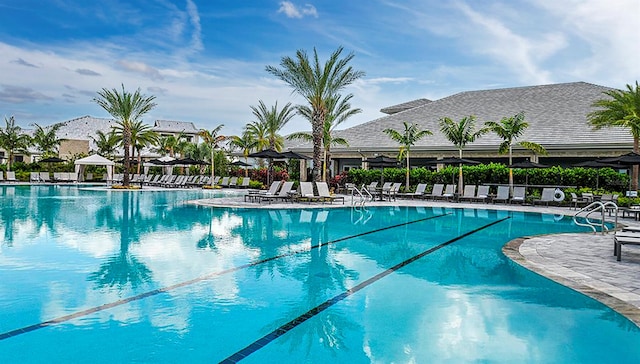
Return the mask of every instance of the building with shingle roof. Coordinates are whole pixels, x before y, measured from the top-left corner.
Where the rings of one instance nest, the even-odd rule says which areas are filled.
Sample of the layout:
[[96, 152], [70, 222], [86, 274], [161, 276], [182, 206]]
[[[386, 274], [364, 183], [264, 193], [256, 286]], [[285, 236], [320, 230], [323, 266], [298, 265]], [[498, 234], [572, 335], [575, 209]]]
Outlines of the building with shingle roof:
[[[389, 115], [340, 131], [336, 131], [334, 135], [347, 139], [350, 147], [332, 147], [331, 154], [334, 161], [334, 173], [350, 168], [359, 168], [363, 158], [378, 155], [397, 156], [400, 146], [382, 131], [388, 128], [404, 131], [403, 122], [416, 123], [420, 129], [432, 130], [433, 134], [422, 139], [411, 148], [412, 166], [420, 166], [439, 158], [457, 156], [458, 151], [439, 129], [439, 120], [445, 116], [457, 121], [472, 114], [476, 117], [476, 127], [480, 129], [486, 121], [498, 121], [505, 117], [511, 117], [523, 111], [529, 127], [518, 140], [538, 143], [546, 148], [550, 155], [537, 157], [527, 150], [514, 147], [514, 158], [531, 158], [545, 164], [569, 166], [574, 163], [598, 157], [619, 155], [632, 150], [633, 140], [629, 130], [622, 128], [608, 128], [594, 131], [589, 124], [587, 115], [595, 109], [591, 106], [596, 100], [608, 97], [602, 93], [612, 88], [582, 82], [461, 92], [450, 96], [409, 107], [413, 102], [384, 108]], [[507, 163], [507, 155], [498, 155], [498, 147], [503, 140], [493, 133], [489, 133], [468, 144], [464, 150], [463, 157], [484, 162], [493, 161]], [[295, 141], [287, 144], [288, 149], [309, 155], [313, 152], [312, 144]]]

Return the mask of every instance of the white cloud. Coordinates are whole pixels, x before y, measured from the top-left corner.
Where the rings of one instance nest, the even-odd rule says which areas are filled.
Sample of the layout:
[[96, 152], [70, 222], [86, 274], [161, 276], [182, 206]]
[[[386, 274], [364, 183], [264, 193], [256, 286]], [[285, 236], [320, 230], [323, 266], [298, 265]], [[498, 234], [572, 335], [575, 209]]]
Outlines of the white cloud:
[[193, 28], [193, 32], [191, 38], [191, 49], [195, 51], [200, 51], [204, 48], [201, 37], [202, 28], [201, 27], [200, 18], [197, 7], [193, 1], [187, 0], [187, 14], [188, 12], [190, 22]]
[[161, 80], [164, 78], [160, 73], [160, 71], [142, 62], [121, 60], [116, 62], [121, 68], [127, 71], [138, 73], [153, 80]]
[[304, 7], [300, 8], [291, 2], [289, 1], [281, 1], [280, 4], [280, 8], [278, 9], [278, 13], [284, 13], [287, 17], [292, 18], [302, 18], [306, 16], [318, 17], [318, 13], [316, 8], [310, 4], [305, 4]]

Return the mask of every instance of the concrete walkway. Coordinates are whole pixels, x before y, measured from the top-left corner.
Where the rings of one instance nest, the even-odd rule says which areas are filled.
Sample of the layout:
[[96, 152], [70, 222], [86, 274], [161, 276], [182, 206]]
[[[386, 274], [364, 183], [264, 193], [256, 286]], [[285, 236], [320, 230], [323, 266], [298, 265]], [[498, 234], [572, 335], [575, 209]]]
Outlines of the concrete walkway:
[[[535, 272], [596, 299], [627, 317], [640, 327], [640, 246], [623, 246], [622, 262], [617, 262], [613, 252], [613, 239], [612, 234], [571, 233], [573, 234], [558, 234], [516, 239], [506, 244], [503, 249], [504, 253], [517, 263]], [[399, 199], [391, 202], [385, 201], [368, 202], [366, 206], [436, 206], [460, 208], [486, 208], [498, 210], [507, 210], [550, 213], [573, 216], [575, 210], [565, 207], [551, 207], [496, 204], [460, 203], [441, 201]], [[245, 202], [242, 196], [195, 200], [189, 203], [210, 207], [269, 209], [288, 208], [347, 208], [351, 206], [351, 196], [345, 196], [345, 205], [339, 202], [329, 203], [299, 203], [283, 202], [265, 203]], [[622, 225], [640, 226], [640, 222], [625, 217], [617, 222]]]

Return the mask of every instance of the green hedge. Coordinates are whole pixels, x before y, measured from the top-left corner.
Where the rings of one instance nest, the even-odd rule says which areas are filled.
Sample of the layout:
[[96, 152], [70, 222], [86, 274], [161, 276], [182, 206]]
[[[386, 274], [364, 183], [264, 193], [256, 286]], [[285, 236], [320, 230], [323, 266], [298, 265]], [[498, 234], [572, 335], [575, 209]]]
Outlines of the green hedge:
[[[528, 185], [554, 185], [575, 186], [579, 189], [585, 188], [589, 190], [594, 190], [612, 192], [622, 192], [627, 190], [629, 185], [629, 177], [610, 168], [604, 168], [599, 170], [590, 168], [564, 168], [556, 166], [550, 168], [536, 169], [513, 169], [514, 184], [524, 184], [528, 181]], [[490, 163], [476, 166], [463, 166], [463, 172], [465, 184], [482, 184], [487, 183], [508, 184], [509, 169], [503, 164]], [[419, 183], [433, 184], [438, 183], [457, 183], [458, 167], [448, 166], [438, 171], [433, 171], [426, 168], [415, 168], [410, 170], [410, 183], [413, 187]], [[348, 172], [346, 181], [359, 185], [381, 180], [381, 169], [366, 170], [360, 169], [352, 169]], [[406, 168], [385, 168], [382, 172], [385, 182], [405, 182]]]

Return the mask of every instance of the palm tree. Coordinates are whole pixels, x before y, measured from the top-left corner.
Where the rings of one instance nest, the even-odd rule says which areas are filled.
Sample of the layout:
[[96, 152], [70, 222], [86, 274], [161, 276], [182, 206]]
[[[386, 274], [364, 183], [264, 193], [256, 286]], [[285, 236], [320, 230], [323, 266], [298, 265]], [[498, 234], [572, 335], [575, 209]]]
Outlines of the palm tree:
[[141, 151], [145, 148], [151, 145], [155, 145], [157, 142], [159, 137], [158, 133], [153, 130], [150, 125], [144, 124], [140, 120], [133, 123], [131, 130], [131, 145], [133, 148], [134, 155], [131, 155], [135, 158], [137, 153], [137, 172], [139, 175], [142, 163]]
[[[322, 174], [322, 180], [326, 182], [326, 174], [327, 166], [330, 164], [331, 158], [330, 148], [339, 145], [345, 146], [349, 145], [347, 140], [341, 137], [334, 137], [333, 133], [337, 126], [352, 116], [363, 111], [358, 108], [352, 109], [349, 100], [354, 96], [350, 94], [343, 98], [339, 95], [330, 99], [327, 105], [328, 111], [325, 120], [323, 131], [322, 143], [324, 150]], [[286, 139], [290, 140], [300, 139], [309, 142], [313, 142], [313, 134], [306, 132], [291, 133]], [[304, 105], [298, 107], [298, 112], [304, 117], [311, 122], [312, 120], [312, 109]]]
[[[474, 141], [479, 137], [489, 131], [488, 129], [484, 128], [477, 131], [475, 129], [475, 116], [471, 115], [472, 116], [463, 117], [458, 123], [447, 117], [440, 118], [440, 130], [448, 140], [452, 142], [459, 150], [459, 158], [462, 158], [463, 149], [465, 148], [466, 144]], [[462, 163], [459, 163], [459, 173], [458, 190], [460, 194], [462, 194], [463, 184]]]
[[32, 138], [32, 143], [43, 156], [48, 156], [57, 155], [59, 146], [60, 146], [61, 142], [65, 140], [57, 137], [57, 133], [60, 128], [65, 125], [62, 123], [57, 123], [50, 126], [44, 128], [36, 123], [33, 123], [36, 129]]
[[218, 144], [226, 139], [226, 137], [218, 134], [224, 125], [220, 123], [217, 127], [210, 131], [203, 129], [200, 130], [199, 135], [203, 138], [203, 142], [210, 146], [211, 170], [211, 186], [214, 187], [215, 170], [214, 172], [215, 164], [215, 157], [214, 159], [215, 150], [218, 146]]
[[[257, 142], [253, 136], [248, 130], [246, 127], [241, 136], [232, 136], [230, 142], [229, 141], [230, 146], [238, 149], [242, 151], [246, 164], [248, 161], [248, 155], [256, 148]], [[245, 167], [245, 178], [248, 174], [248, 171]]]
[[267, 135], [266, 125], [256, 121], [246, 124], [246, 130], [251, 136], [255, 141], [255, 150], [261, 150], [265, 149], [269, 147], [269, 139]]
[[131, 130], [133, 123], [139, 120], [145, 114], [152, 110], [156, 105], [153, 101], [156, 96], [148, 96], [142, 95], [139, 88], [132, 94], [126, 91], [123, 84], [121, 93], [115, 88], [111, 90], [104, 88], [98, 92], [98, 96], [92, 100], [95, 102], [116, 119], [117, 126], [121, 127], [124, 152], [124, 167], [125, 171], [123, 179], [123, 186], [129, 187], [129, 171], [130, 167], [129, 152], [131, 141]]
[[[633, 138], [633, 151], [638, 153], [640, 148], [640, 88], [637, 80], [635, 86], [627, 84], [626, 86], [627, 90], [610, 90], [602, 92], [610, 98], [596, 100], [591, 106], [600, 108], [592, 112], [587, 115], [588, 119], [594, 130], [598, 130], [607, 127], [620, 127], [629, 129]], [[632, 179], [632, 190], [638, 190], [638, 166], [633, 166]]]
[[[498, 150], [499, 154], [503, 154], [508, 153], [509, 157], [509, 165], [513, 165], [512, 156], [512, 149], [515, 144], [539, 154], [547, 154], [546, 148], [536, 143], [525, 141], [515, 142], [524, 132], [530, 125], [524, 121], [524, 112], [520, 112], [512, 117], [506, 117], [501, 119], [500, 122], [489, 121], [485, 123], [485, 127], [504, 140], [500, 145]], [[513, 193], [513, 169], [509, 167], [509, 184], [511, 193]]]
[[425, 129], [423, 130], [419, 129], [418, 125], [414, 123], [412, 124], [403, 121], [404, 127], [404, 131], [400, 132], [390, 128], [383, 130], [390, 138], [400, 144], [406, 157], [406, 184], [405, 188], [408, 192], [410, 181], [410, 150], [411, 146], [424, 137], [428, 135], [432, 135], [431, 131]]
[[7, 171], [11, 171], [11, 164], [13, 160], [15, 152], [28, 153], [27, 149], [31, 144], [31, 137], [27, 134], [22, 133], [22, 128], [16, 125], [15, 124], [15, 119], [12, 115], [8, 120], [5, 116], [5, 122], [6, 126], [2, 130], [0, 127], [0, 147], [6, 150], [8, 154]]
[[97, 137], [90, 136], [96, 145], [98, 154], [105, 156], [110, 159], [115, 155], [119, 141], [118, 142], [119, 137], [118, 136], [113, 129], [110, 132], [105, 134], [104, 132], [99, 130], [96, 133]]
[[253, 114], [256, 118], [256, 122], [263, 125], [269, 143], [269, 147], [278, 151], [282, 151], [283, 147], [283, 138], [279, 133], [282, 128], [288, 123], [295, 114], [295, 110], [289, 102], [280, 110], [278, 110], [277, 102], [269, 110], [261, 99], [259, 103], [258, 107], [250, 106]]
[[303, 97], [309, 104], [311, 111], [311, 118], [313, 141], [313, 168], [312, 173], [314, 181], [320, 181], [321, 156], [323, 151], [322, 144], [323, 131], [328, 108], [327, 103], [338, 95], [340, 91], [358, 79], [364, 76], [364, 72], [354, 70], [349, 64], [355, 54], [351, 53], [343, 58], [339, 58], [344, 48], [340, 47], [334, 51], [324, 65], [320, 64], [317, 52], [314, 47], [314, 57], [312, 63], [304, 50], [297, 50], [295, 59], [288, 57], [283, 57], [280, 63], [281, 69], [271, 66], [266, 66], [266, 71], [277, 77], [291, 86], [294, 92]]

